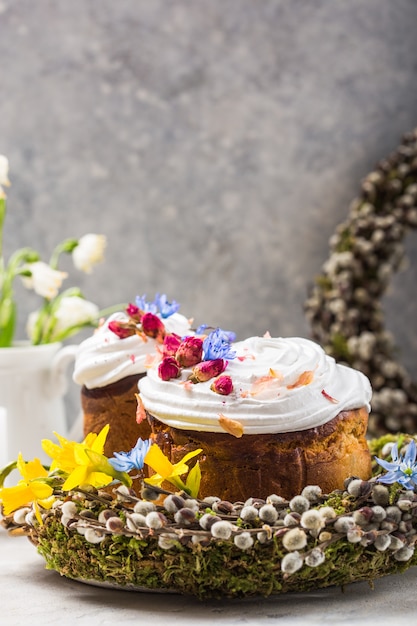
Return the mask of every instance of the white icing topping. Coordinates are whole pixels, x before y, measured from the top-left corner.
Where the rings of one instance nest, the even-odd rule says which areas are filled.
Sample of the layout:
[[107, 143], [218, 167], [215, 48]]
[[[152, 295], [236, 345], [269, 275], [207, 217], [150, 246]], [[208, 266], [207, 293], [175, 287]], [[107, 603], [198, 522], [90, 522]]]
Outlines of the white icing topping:
[[[165, 424], [179, 429], [214, 432], [225, 432], [218, 423], [220, 415], [241, 423], [244, 434], [278, 433], [305, 430], [325, 424], [342, 411], [365, 407], [370, 411], [371, 389], [369, 380], [360, 372], [337, 363], [321, 347], [312, 341], [300, 338], [285, 338], [253, 337], [232, 345], [238, 356], [229, 362], [223, 374], [231, 377], [234, 387], [232, 393], [227, 396], [217, 394], [210, 389], [213, 379], [199, 384], [185, 383], [192, 369], [183, 369], [180, 378], [164, 382], [159, 378], [156, 365], [148, 370], [147, 376], [139, 381], [140, 396], [147, 411]], [[311, 379], [308, 384], [301, 384]]]
[[[132, 375], [145, 373], [148, 365], [149, 358], [157, 354], [158, 343], [153, 339], [147, 336], [146, 341], [137, 335], [121, 339], [107, 327], [111, 321], [127, 322], [129, 319], [125, 313], [119, 312], [110, 316], [94, 334], [79, 345], [74, 368], [73, 379], [78, 385], [84, 385], [90, 389], [103, 387]], [[167, 333], [177, 333], [180, 337], [191, 334], [189, 320], [179, 313], [175, 313], [162, 320]]]

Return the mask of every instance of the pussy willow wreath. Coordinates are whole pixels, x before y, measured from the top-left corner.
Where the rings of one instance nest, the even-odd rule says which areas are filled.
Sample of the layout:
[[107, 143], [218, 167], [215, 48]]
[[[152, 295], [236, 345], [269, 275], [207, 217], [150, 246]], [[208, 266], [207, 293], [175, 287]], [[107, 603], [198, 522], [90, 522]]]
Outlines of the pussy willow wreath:
[[370, 379], [373, 389], [372, 411], [368, 431], [375, 436], [390, 432], [417, 432], [417, 386], [396, 358], [397, 350], [391, 334], [385, 329], [381, 300], [388, 286], [393, 273], [399, 269], [404, 258], [403, 240], [410, 229], [417, 228], [417, 129], [405, 135], [399, 148], [386, 159], [380, 161], [375, 169], [363, 180], [360, 194], [351, 205], [347, 220], [338, 226], [330, 241], [330, 255], [317, 279], [305, 306], [306, 313], [311, 325], [313, 338], [332, 356], [364, 372]]
[[[373, 476], [368, 482], [352, 477], [346, 480], [344, 489], [326, 495], [316, 486], [309, 486], [289, 501], [276, 495], [233, 503], [212, 496], [199, 501], [183, 492], [171, 493], [145, 485], [140, 497], [126, 486], [115, 486], [112, 492], [94, 489], [65, 492], [56, 487], [54, 507], [40, 513], [31, 506], [20, 508], [2, 520], [11, 534], [27, 534], [46, 561], [47, 568], [57, 570], [61, 575], [93, 584], [145, 591], [173, 592], [193, 595], [199, 598], [222, 597], [266, 596], [294, 591], [305, 591], [367, 580], [370, 584], [381, 576], [402, 572], [417, 563], [417, 492], [416, 437], [389, 434], [370, 443], [370, 450], [380, 461], [374, 463]], [[382, 473], [381, 464], [388, 473]]]

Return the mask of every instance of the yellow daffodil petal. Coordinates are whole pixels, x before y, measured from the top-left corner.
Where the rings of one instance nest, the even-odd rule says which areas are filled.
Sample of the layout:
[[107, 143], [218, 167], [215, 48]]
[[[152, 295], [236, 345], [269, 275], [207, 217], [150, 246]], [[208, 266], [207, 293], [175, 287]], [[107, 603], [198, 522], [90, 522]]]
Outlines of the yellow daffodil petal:
[[86, 465], [82, 465], [76, 467], [70, 474], [64, 483], [62, 487], [63, 491], [69, 491], [76, 487], [87, 483], [86, 478], [88, 473], [88, 469]]
[[4, 514], [7, 515], [20, 508], [29, 504], [32, 500], [32, 492], [26, 483], [20, 481], [16, 486], [10, 487], [5, 487], [0, 490], [0, 500], [3, 506]]
[[88, 476], [88, 484], [93, 486], [96, 487], [101, 487], [107, 485], [111, 482], [112, 482], [113, 478], [106, 474], [101, 472], [97, 472], [93, 471], [95, 472], [90, 472]]
[[34, 480], [28, 485], [31, 490], [33, 495], [33, 499], [39, 500], [41, 499], [45, 499], [51, 496], [53, 492], [53, 488], [49, 485], [47, 483]]
[[163, 477], [166, 478], [171, 475], [174, 468], [172, 464], [156, 444], [152, 444], [144, 459], [144, 463], [150, 466], [152, 469]]
[[188, 453], [181, 459], [180, 463], [185, 463], [192, 458], [196, 456], [202, 452], [202, 449], [197, 449]]
[[52, 506], [56, 499], [54, 495], [52, 495], [49, 497], [38, 501], [38, 502], [44, 509], [49, 510]]
[[38, 478], [45, 477], [48, 475], [48, 471], [44, 468], [41, 462], [37, 457], [32, 461], [30, 461], [25, 464], [24, 472], [22, 474], [27, 482], [34, 480]]
[[103, 454], [104, 448], [104, 447], [109, 430], [110, 427], [108, 423], [107, 425], [103, 427], [103, 428], [97, 436], [92, 446], [91, 447], [92, 450], [100, 454]]

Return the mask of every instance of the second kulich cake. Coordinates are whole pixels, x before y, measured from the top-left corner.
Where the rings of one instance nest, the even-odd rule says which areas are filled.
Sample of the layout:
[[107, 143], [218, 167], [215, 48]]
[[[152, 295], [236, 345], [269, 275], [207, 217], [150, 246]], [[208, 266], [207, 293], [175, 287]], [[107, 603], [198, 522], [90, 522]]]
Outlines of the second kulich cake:
[[156, 357], [166, 335], [175, 335], [179, 338], [190, 333], [190, 321], [178, 311], [179, 305], [175, 302], [168, 302], [165, 295], [156, 295], [154, 302], [147, 302], [144, 296], [136, 299], [136, 304], [130, 304], [127, 309], [113, 314], [88, 338], [80, 344], [76, 357], [73, 376], [74, 381], [81, 386], [81, 402], [83, 413], [83, 429], [86, 436], [89, 432], [99, 433], [104, 426], [110, 424], [110, 429], [106, 441], [104, 453], [110, 457], [115, 452], [131, 450], [138, 438], [147, 439], [150, 434], [150, 428], [146, 421], [139, 426], [136, 419], [138, 380], [145, 375], [149, 363]]
[[166, 358], [149, 370], [146, 376], [139, 381], [139, 401], [146, 413], [157, 444], [176, 462], [192, 449], [201, 448], [200, 462], [202, 475], [200, 497], [215, 495], [228, 501], [241, 501], [253, 496], [264, 498], [273, 493], [290, 499], [308, 485], [319, 485], [324, 493], [343, 488], [346, 477], [351, 476], [367, 479], [371, 476], [371, 460], [366, 438], [371, 392], [369, 380], [360, 372], [337, 363], [317, 343], [300, 338], [253, 337], [231, 345], [218, 329], [203, 341], [200, 362], [190, 367], [176, 367], [174, 356]]

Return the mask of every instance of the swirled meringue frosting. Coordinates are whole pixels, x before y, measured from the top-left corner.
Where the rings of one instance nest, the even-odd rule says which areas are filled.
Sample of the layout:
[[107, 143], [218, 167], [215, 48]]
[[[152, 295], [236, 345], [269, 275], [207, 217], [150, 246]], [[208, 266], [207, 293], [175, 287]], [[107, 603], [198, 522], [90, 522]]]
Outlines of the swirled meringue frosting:
[[[117, 312], [110, 316], [102, 326], [98, 328], [94, 334], [79, 345], [74, 366], [73, 381], [80, 385], [84, 385], [89, 389], [101, 388], [131, 375], [144, 374], [146, 371], [149, 357], [155, 355], [157, 351], [157, 342], [148, 336], [146, 340], [136, 334], [122, 339], [109, 329], [109, 324], [113, 321], [125, 323], [130, 319], [124, 312]], [[162, 320], [167, 333], [175, 333], [181, 337], [190, 334], [190, 321], [184, 316], [177, 312]]]
[[233, 389], [230, 395], [219, 395], [210, 389], [213, 380], [195, 384], [187, 382], [192, 369], [183, 369], [179, 378], [164, 382], [158, 375], [157, 365], [150, 368], [146, 376], [138, 382], [140, 395], [145, 409], [153, 416], [170, 427], [186, 430], [213, 432], [225, 432], [221, 425], [223, 418], [238, 421], [243, 428], [243, 434], [281, 433], [306, 430], [327, 423], [342, 411], [365, 407], [370, 411], [371, 385], [366, 376], [358, 371], [337, 363], [315, 342], [301, 338], [252, 337], [232, 345], [237, 354], [234, 360], [229, 361], [224, 374], [232, 377]]

